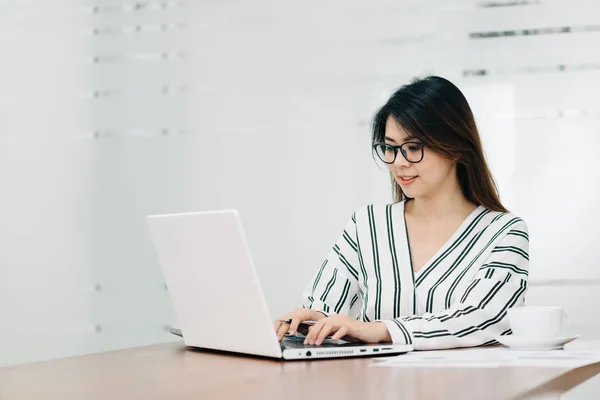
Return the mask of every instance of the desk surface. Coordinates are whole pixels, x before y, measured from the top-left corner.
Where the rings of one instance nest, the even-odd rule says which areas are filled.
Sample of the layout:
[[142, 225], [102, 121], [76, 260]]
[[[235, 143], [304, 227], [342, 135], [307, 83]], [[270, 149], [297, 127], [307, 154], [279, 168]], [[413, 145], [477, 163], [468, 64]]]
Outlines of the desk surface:
[[0, 369], [0, 399], [86, 399], [90, 400], [135, 399], [295, 399], [327, 398], [332, 399], [399, 399], [503, 399], [528, 397], [559, 398], [561, 394], [600, 372], [600, 364], [569, 371], [557, 369], [531, 368], [467, 369], [422, 369], [370, 368], [371, 359], [343, 359], [306, 362], [284, 362], [199, 351], [188, 349], [178, 342], [89, 355]]

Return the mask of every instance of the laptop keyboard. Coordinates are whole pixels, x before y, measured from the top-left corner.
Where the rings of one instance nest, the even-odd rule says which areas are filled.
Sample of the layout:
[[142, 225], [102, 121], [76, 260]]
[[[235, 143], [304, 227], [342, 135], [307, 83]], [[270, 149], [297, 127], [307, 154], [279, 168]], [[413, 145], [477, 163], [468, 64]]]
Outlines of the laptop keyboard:
[[313, 345], [306, 345], [302, 342], [304, 342], [304, 338], [292, 337], [285, 337], [281, 343], [281, 349], [294, 349], [315, 348], [334, 347], [338, 347], [343, 346], [349, 344], [346, 342], [325, 342], [319, 346]]

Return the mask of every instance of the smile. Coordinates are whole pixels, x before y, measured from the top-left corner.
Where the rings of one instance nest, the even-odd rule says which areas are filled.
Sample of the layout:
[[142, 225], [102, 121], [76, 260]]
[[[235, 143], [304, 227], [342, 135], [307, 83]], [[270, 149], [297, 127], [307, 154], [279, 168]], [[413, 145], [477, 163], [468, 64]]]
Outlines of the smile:
[[418, 176], [401, 176], [399, 177], [402, 184], [409, 184], [415, 181]]

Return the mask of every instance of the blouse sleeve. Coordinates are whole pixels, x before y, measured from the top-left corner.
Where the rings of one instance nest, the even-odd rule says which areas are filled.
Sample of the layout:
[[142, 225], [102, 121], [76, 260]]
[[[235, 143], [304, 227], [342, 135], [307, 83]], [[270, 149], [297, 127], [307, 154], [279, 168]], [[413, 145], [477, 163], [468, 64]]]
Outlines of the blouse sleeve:
[[527, 224], [519, 219], [492, 250], [488, 258], [479, 269], [474, 278], [466, 287], [464, 291], [455, 297], [449, 308], [437, 313], [428, 313], [418, 316], [402, 317], [390, 320], [382, 321], [386, 326], [394, 343], [412, 343], [415, 350], [427, 350], [477, 346], [496, 343], [493, 338], [511, 333], [507, 318], [507, 309], [524, 304], [527, 287], [529, 264], [529, 241]]
[[322, 312], [327, 315], [334, 314], [342, 314], [349, 315], [352, 304], [356, 301], [358, 290], [358, 250], [355, 213], [354, 213], [339, 238], [330, 251], [303, 294], [302, 307]]

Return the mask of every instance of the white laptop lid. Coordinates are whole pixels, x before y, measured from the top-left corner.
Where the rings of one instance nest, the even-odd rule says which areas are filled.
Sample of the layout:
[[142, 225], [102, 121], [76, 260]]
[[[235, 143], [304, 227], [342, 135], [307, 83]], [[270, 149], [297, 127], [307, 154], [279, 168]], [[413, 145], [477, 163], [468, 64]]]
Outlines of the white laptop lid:
[[252, 260], [237, 210], [222, 210], [218, 211], [148, 216], [148, 224], [171, 297], [178, 323], [186, 345], [205, 348], [274, 357], [281, 357], [282, 351], [273, 328], [273, 321], [268, 311], [261, 287]]

